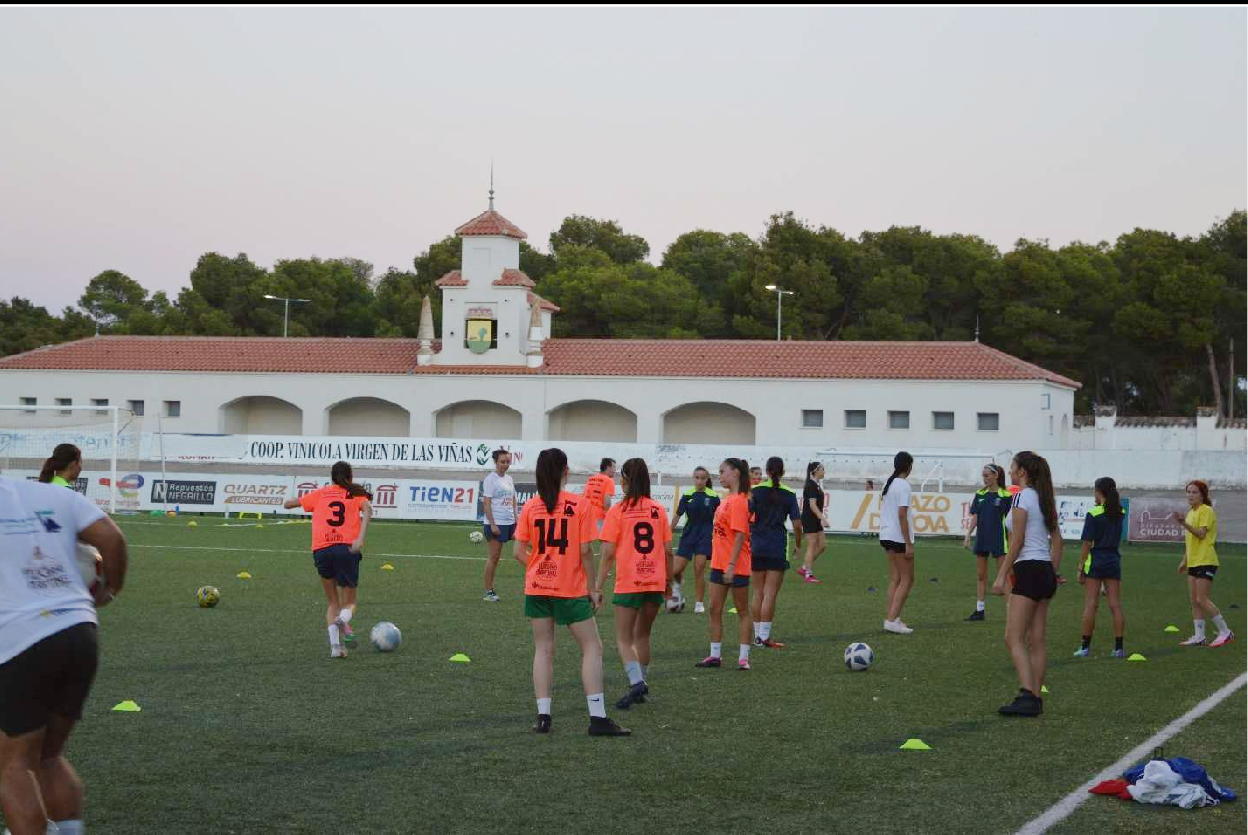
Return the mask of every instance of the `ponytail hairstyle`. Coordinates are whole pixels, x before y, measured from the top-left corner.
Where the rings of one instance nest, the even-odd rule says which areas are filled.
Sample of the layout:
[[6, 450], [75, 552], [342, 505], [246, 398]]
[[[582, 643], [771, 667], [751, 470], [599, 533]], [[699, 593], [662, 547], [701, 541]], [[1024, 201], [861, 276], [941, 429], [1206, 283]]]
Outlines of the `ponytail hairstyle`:
[[349, 498], [364, 497], [371, 501], [373, 497], [372, 493], [353, 481], [353, 471], [351, 465], [344, 461], [338, 461], [331, 467], [331, 480], [333, 484], [347, 491]]
[[914, 459], [912, 455], [905, 451], [899, 451], [894, 458], [894, 470], [891, 476], [887, 480], [880, 497], [886, 496], [893, 481], [897, 478], [909, 472], [912, 468]]
[[780, 489], [781, 480], [784, 474], [784, 463], [783, 459], [777, 456], [773, 456], [767, 459], [766, 466], [766, 472], [770, 479], [773, 488], [771, 492], [770, 503], [774, 505], [779, 504], [783, 501]]
[[632, 458], [625, 461], [621, 469], [622, 476], [627, 482], [623, 504], [627, 506], [636, 506], [642, 498], [651, 498], [651, 482], [648, 467], [643, 458]]
[[739, 480], [736, 493], [741, 493], [748, 494], [751, 490], [749, 473], [750, 469], [748, 462], [743, 459], [737, 458], [726, 458], [723, 463], [727, 464], [738, 472]]
[[56, 446], [53, 451], [52, 456], [46, 459], [42, 465], [38, 481], [44, 483], [49, 483], [56, 474], [66, 469], [74, 463], [81, 463], [81, 450], [73, 444], [65, 443]]
[[1110, 477], [1097, 478], [1094, 484], [1094, 489], [1102, 495], [1105, 501], [1104, 506], [1106, 515], [1112, 519], [1118, 519], [1124, 514], [1115, 480]]
[[807, 480], [814, 480], [814, 473], [818, 468], [822, 466], [821, 462], [817, 461], [810, 461], [807, 466]]
[[550, 448], [540, 451], [535, 468], [535, 475], [539, 496], [548, 513], [554, 513], [562, 487], [564, 474], [567, 464], [567, 455], [559, 448]]
[[1037, 492], [1046, 529], [1052, 534], [1058, 533], [1058, 521], [1053, 484], [1049, 465], [1046, 459], [1030, 451], [1022, 451], [1015, 456], [1014, 460], [1026, 474], [1028, 485]]
[[999, 465], [994, 463], [986, 465], [995, 472], [997, 476], [997, 490], [1006, 489], [1006, 474], [1004, 468]]
[[[1206, 481], [1200, 480], [1194, 480], [1189, 482], [1186, 486], [1196, 486], [1202, 495], [1202, 503], [1206, 505], [1211, 505], [1209, 494], [1209, 487]], [[60, 447], [57, 448], [59, 451]]]

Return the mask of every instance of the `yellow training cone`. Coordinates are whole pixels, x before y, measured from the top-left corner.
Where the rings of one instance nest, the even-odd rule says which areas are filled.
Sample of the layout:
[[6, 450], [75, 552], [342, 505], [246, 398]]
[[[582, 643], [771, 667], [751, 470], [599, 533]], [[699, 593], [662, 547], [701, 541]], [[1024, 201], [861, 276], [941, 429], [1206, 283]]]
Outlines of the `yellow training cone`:
[[248, 571], [243, 571], [236, 575], [238, 579], [242, 579], [245, 580], [253, 578]]
[[114, 706], [111, 710], [115, 712], [140, 712], [141, 710], [140, 706], [133, 700], [125, 700]]
[[1042, 685], [1041, 692], [1041, 694], [1049, 694], [1050, 692], [1046, 685]]
[[1130, 661], [1141, 662], [1147, 661], [1146, 657], [1138, 653], [1134, 653], [1126, 660]]
[[384, 563], [380, 568], [385, 571], [394, 571], [395, 567], [389, 563]]
[[738, 612], [737, 608], [734, 607], [727, 610], [728, 615], [729, 614], [737, 614]]
[[261, 523], [257, 523], [257, 524], [253, 526], [258, 529], [261, 528], [262, 528], [265, 526]]
[[923, 751], [932, 750], [931, 747], [920, 739], [916, 738], [910, 738], [898, 748], [901, 750], [910, 750]]
[[188, 522], [188, 527], [197, 527], [198, 525], [197, 521], [193, 520], [192, 520]]
[[1163, 632], [1168, 633], [1177, 633], [1181, 631], [1175, 624], [1171, 624], [1166, 626], [1163, 630]]
[[470, 658], [466, 654], [458, 653], [452, 656], [448, 659], [452, 662], [463, 663], [470, 663]]

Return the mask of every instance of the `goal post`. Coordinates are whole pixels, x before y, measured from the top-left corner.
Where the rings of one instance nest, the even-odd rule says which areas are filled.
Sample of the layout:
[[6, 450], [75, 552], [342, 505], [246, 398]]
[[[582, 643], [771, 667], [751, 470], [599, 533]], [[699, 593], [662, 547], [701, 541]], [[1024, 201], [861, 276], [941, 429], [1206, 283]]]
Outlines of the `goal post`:
[[0, 405], [0, 476], [32, 479], [37, 477], [44, 462], [58, 445], [68, 443], [78, 447], [82, 454], [82, 474], [72, 487], [111, 513], [139, 508], [139, 496], [145, 480], [140, 471], [142, 436], [139, 419], [130, 408], [100, 403], [88, 405], [67, 403], [55, 405]]

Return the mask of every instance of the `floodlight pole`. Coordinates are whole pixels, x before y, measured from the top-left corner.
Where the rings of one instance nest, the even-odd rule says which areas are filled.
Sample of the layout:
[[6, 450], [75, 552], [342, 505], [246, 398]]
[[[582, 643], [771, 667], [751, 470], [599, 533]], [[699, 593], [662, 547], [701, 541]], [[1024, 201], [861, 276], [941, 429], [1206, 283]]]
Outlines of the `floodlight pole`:
[[765, 289], [776, 293], [777, 297], [777, 313], [776, 336], [776, 341], [781, 341], [782, 303], [782, 299], [784, 295], [794, 295], [795, 291], [787, 291], [780, 288], [776, 285], [766, 285]]

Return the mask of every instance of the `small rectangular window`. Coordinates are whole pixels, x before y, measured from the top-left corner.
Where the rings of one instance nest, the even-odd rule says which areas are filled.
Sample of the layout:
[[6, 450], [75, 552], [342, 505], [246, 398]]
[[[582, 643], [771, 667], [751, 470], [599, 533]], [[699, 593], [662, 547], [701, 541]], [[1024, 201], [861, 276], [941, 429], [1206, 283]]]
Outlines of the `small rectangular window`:
[[953, 430], [955, 427], [954, 412], [934, 412], [932, 413], [933, 419], [933, 429], [945, 431]]
[[[109, 399], [104, 399], [92, 398], [92, 406], [102, 407], [101, 406], [105, 407], [109, 405]], [[107, 410], [101, 409], [96, 411], [97, 415], [107, 414]]]
[[804, 410], [802, 412], [802, 426], [805, 428], [819, 428], [823, 427], [823, 410]]
[[866, 410], [845, 410], [845, 428], [866, 429]]
[[910, 413], [907, 411], [888, 411], [889, 429], [908, 429], [910, 425]]
[[[37, 406], [37, 398], [31, 397], [21, 397], [21, 405], [31, 407]], [[32, 414], [36, 412], [34, 408], [25, 410]]]
[[[56, 398], [56, 405], [58, 406], [67, 407], [72, 406], [72, 398]], [[68, 415], [72, 413], [70, 409], [62, 409], [59, 414]]]
[[164, 417], [175, 418], [180, 417], [180, 401], [164, 401], [165, 410], [164, 413]]
[[999, 431], [999, 413], [978, 413], [978, 429], [982, 431]]
[[133, 414], [138, 417], [142, 417], [144, 414], [144, 400], [128, 400], [128, 407]]

